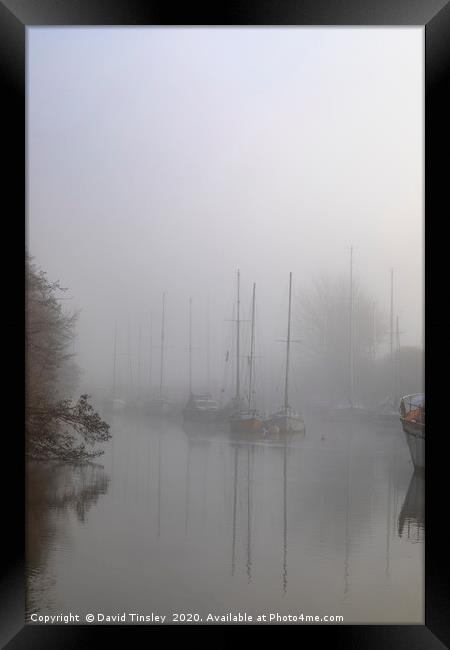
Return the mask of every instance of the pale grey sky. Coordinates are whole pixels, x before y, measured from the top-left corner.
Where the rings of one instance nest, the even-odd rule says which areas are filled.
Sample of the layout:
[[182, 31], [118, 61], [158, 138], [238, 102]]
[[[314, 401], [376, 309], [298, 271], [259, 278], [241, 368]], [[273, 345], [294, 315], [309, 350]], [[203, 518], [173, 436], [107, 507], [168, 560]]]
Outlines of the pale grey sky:
[[224, 318], [231, 317], [236, 267], [242, 270], [243, 300], [249, 302], [252, 282], [256, 282], [267, 344], [284, 333], [288, 275], [292, 270], [296, 289], [307, 288], [319, 272], [348, 273], [349, 245], [355, 245], [355, 276], [372, 292], [381, 309], [389, 309], [389, 268], [396, 268], [396, 306], [405, 343], [420, 344], [423, 336], [423, 75], [423, 28], [28, 28], [28, 240], [31, 253], [50, 276], [69, 288], [73, 307], [81, 307], [78, 348], [81, 364], [101, 382], [109, 382], [115, 319], [124, 338], [129, 318], [134, 342], [139, 324], [148, 329], [149, 314], [153, 311], [155, 331], [159, 327], [161, 291], [167, 290], [168, 336], [174, 347], [173, 355], [185, 355], [187, 297], [192, 294], [196, 307], [197, 339], [203, 339], [206, 296], [210, 294], [212, 339], [223, 354]]

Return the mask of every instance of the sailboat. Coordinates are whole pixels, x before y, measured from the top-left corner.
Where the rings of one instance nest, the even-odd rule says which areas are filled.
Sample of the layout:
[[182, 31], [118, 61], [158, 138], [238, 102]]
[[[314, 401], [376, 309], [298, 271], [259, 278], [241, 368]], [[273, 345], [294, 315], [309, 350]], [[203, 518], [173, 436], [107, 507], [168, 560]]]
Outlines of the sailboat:
[[161, 329], [161, 347], [160, 370], [160, 378], [159, 393], [157, 397], [150, 399], [148, 404], [149, 415], [164, 415], [168, 413], [169, 407], [168, 401], [164, 396], [163, 388], [164, 370], [164, 354], [165, 332], [165, 300], [166, 292], [163, 292], [162, 297], [162, 306]]
[[183, 417], [184, 423], [189, 422], [210, 422], [216, 420], [219, 408], [218, 403], [213, 399], [209, 393], [195, 394], [192, 391], [192, 300], [190, 297], [189, 302], [189, 398], [183, 410]]
[[416, 471], [423, 471], [425, 463], [425, 393], [409, 394], [401, 398], [400, 405], [400, 418], [410, 452], [413, 463]]
[[[263, 418], [254, 407], [252, 401], [253, 396], [254, 360], [254, 334], [255, 312], [255, 298], [256, 284], [253, 284], [252, 306], [251, 337], [249, 361], [249, 376], [248, 399], [248, 404], [246, 408], [241, 408], [233, 413], [229, 419], [231, 431], [237, 433], [255, 433], [260, 431], [263, 426]], [[238, 405], [240, 403], [238, 375], [237, 376], [237, 395], [236, 397]], [[237, 324], [239, 325], [239, 308]], [[239, 353], [239, 341], [238, 343], [238, 355]], [[239, 374], [239, 362], [238, 364], [238, 372]], [[239, 286], [238, 288], [238, 297], [239, 295]], [[237, 334], [239, 338], [239, 329]], [[239, 296], [238, 298], [238, 306], [239, 304]]]
[[288, 320], [286, 346], [286, 361], [285, 380], [284, 403], [282, 407], [276, 412], [271, 415], [265, 423], [269, 430], [277, 430], [281, 433], [300, 432], [305, 432], [305, 425], [302, 416], [289, 404], [289, 362], [291, 338], [291, 308], [292, 286], [292, 273], [291, 271], [289, 282], [289, 295]]

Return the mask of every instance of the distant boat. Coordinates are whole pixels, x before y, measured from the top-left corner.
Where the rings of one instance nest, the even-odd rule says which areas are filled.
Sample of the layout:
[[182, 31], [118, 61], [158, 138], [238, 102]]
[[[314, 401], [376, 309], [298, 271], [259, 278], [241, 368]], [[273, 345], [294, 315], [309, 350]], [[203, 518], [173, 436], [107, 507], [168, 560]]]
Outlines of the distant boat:
[[188, 361], [189, 377], [188, 387], [189, 395], [188, 400], [182, 412], [184, 422], [210, 422], [216, 420], [219, 412], [219, 405], [208, 392], [200, 394], [194, 394], [192, 391], [192, 299], [189, 297], [189, 363]]
[[111, 405], [114, 411], [115, 410], [122, 410], [125, 408], [126, 404], [127, 403], [123, 400], [119, 398], [113, 398], [111, 401]]
[[219, 405], [208, 393], [202, 394], [191, 394], [183, 410], [183, 419], [191, 421], [216, 421], [219, 411]]
[[425, 465], [425, 397], [423, 393], [406, 395], [400, 400], [400, 418], [415, 469], [423, 470]]
[[253, 287], [252, 312], [251, 339], [249, 361], [249, 380], [248, 403], [241, 403], [239, 373], [240, 349], [240, 343], [239, 339], [240, 335], [240, 315], [239, 311], [240, 303], [240, 274], [238, 269], [237, 276], [237, 318], [236, 322], [237, 330], [237, 361], [236, 390], [235, 403], [238, 408], [229, 416], [230, 429], [232, 433], [255, 433], [260, 431], [263, 426], [263, 418], [253, 406], [252, 402], [254, 353], [254, 331], [255, 309], [255, 283]]
[[305, 432], [305, 426], [302, 415], [294, 409], [289, 403], [289, 361], [291, 338], [291, 307], [292, 285], [292, 274], [290, 272], [289, 289], [288, 324], [287, 330], [286, 351], [285, 391], [284, 398], [284, 404], [278, 411], [269, 416], [264, 424], [269, 430], [277, 430], [281, 433], [300, 432]]

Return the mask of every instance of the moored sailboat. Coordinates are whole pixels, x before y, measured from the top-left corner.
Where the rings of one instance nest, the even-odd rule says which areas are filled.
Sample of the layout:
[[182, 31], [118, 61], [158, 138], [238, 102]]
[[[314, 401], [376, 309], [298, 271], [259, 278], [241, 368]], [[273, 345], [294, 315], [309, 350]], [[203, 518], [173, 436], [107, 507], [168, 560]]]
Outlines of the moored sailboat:
[[212, 397], [209, 393], [194, 394], [192, 390], [192, 300], [190, 297], [189, 302], [189, 387], [188, 385], [189, 395], [188, 400], [183, 410], [183, 422], [194, 422], [198, 423], [205, 422], [211, 422], [216, 420], [219, 409], [218, 403]]
[[291, 337], [291, 307], [292, 285], [292, 274], [290, 272], [289, 289], [288, 324], [287, 330], [286, 349], [285, 391], [284, 392], [284, 403], [282, 407], [268, 418], [264, 424], [269, 430], [277, 430], [281, 433], [287, 433], [296, 432], [300, 433], [305, 431], [305, 426], [302, 415], [292, 407], [289, 402], [289, 364]]
[[[230, 420], [231, 431], [237, 433], [256, 433], [262, 430], [263, 424], [263, 419], [261, 415], [253, 405], [254, 354], [254, 335], [255, 313], [255, 299], [256, 285], [253, 284], [252, 306], [251, 335], [249, 362], [249, 376], [248, 403], [245, 408], [241, 408], [231, 415]], [[239, 271], [238, 274], [238, 318], [237, 323], [239, 327]], [[239, 389], [238, 387], [236, 399], [239, 405]], [[237, 386], [239, 387], [238, 375], [237, 377]], [[237, 373], [239, 373], [239, 361]], [[239, 344], [238, 347], [238, 356], [239, 354]]]
[[250, 366], [249, 389], [248, 394], [248, 402], [245, 406], [241, 401], [240, 388], [239, 363], [240, 357], [240, 319], [239, 315], [240, 299], [240, 288], [239, 284], [240, 278], [240, 274], [238, 270], [237, 275], [237, 307], [236, 330], [236, 394], [235, 399], [236, 409], [229, 417], [230, 427], [231, 433], [256, 433], [262, 429], [263, 424], [263, 420], [258, 411], [254, 408], [252, 403], [253, 379], [253, 359], [255, 319], [255, 296], [256, 284], [253, 285], [252, 314], [252, 325], [250, 349], [250, 354], [249, 358]]

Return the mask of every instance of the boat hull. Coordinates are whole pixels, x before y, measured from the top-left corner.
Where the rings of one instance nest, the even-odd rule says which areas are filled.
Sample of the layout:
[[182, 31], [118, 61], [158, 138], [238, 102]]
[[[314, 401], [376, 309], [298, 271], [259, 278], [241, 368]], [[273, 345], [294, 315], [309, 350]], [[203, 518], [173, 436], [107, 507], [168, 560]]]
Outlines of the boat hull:
[[425, 465], [425, 425], [421, 423], [409, 421], [404, 418], [401, 418], [402, 426], [405, 433], [406, 439], [410, 452], [413, 464], [416, 469], [423, 470]]
[[230, 418], [230, 429], [232, 433], [257, 433], [261, 431], [263, 426], [263, 420], [257, 417], [252, 417], [250, 418]]
[[286, 416], [282, 415], [271, 418], [266, 422], [266, 426], [270, 428], [274, 427], [278, 427], [280, 433], [305, 433], [305, 425], [303, 419], [299, 417]]

